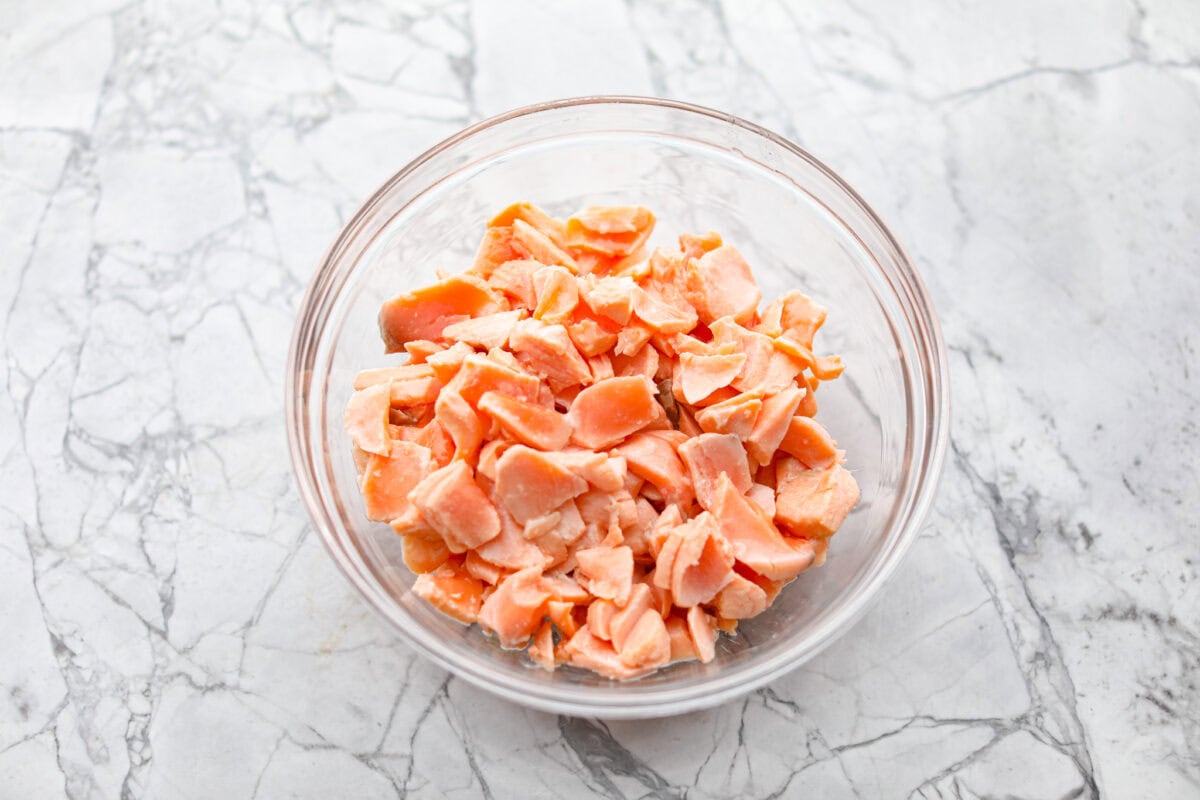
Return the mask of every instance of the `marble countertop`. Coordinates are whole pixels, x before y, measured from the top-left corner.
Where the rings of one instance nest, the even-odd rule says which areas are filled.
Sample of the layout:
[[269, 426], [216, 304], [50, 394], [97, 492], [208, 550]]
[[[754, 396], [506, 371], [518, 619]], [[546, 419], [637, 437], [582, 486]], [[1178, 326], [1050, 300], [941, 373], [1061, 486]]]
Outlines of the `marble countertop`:
[[[1200, 408], [1200, 144], [1200, 12], [1187, 0], [964, 4], [717, 2], [291, 2], [280, 4], [168, 0], [15, 1], [0, 14], [0, 295], [4, 343], [0, 449], [0, 798], [566, 797], [1171, 798], [1200, 797]], [[874, 609], [849, 635], [794, 674], [733, 704], [685, 717], [638, 724], [558, 718], [503, 704], [415, 657], [363, 605], [326, 555], [298, 502], [287, 459], [280, 402], [285, 353], [295, 310], [318, 256], [369, 190], [419, 151], [474, 120], [530, 101], [600, 92], [662, 95], [726, 109], [789, 135], [848, 178], [892, 226], [924, 273], [944, 324], [953, 373], [953, 441], [939, 498], [919, 540]]]

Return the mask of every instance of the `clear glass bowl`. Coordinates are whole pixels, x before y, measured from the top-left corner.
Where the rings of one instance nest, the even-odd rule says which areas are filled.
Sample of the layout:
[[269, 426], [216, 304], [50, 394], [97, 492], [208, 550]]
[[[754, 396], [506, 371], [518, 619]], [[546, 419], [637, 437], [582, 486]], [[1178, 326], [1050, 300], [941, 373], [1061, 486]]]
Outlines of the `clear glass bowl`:
[[[848, 630], [888, 578], [917, 534], [936, 487], [949, 429], [946, 358], [940, 331], [924, 286], [899, 245], [866, 203], [832, 171], [792, 143], [751, 123], [714, 110], [654, 98], [594, 97], [554, 102], [513, 111], [466, 129], [423, 154], [386, 182], [350, 220], [326, 255], [303, 300], [288, 360], [286, 411], [292, 460], [304, 502], [330, 553], [353, 584], [411, 646], [454, 674], [508, 700], [551, 712], [613, 718], [649, 717], [680, 713], [723, 703], [794, 669]], [[468, 266], [487, 218], [509, 203], [525, 199], [563, 216], [590, 204], [631, 203], [649, 206], [660, 220], [652, 243], [670, 242], [679, 232], [715, 230], [744, 253], [768, 298], [798, 287], [829, 307], [829, 320], [817, 339], [818, 351], [842, 354], [848, 369], [840, 380], [820, 387], [818, 417], [837, 438], [861, 487], [862, 501], [832, 541], [826, 564], [800, 576], [763, 616], [742, 623], [736, 637], [721, 637], [716, 659], [707, 664], [681, 663], [634, 682], [613, 682], [573, 668], [548, 673], [479, 632], [444, 617], [410, 592], [414, 577], [401, 562], [398, 539], [388, 526], [367, 521], [341, 416], [357, 370], [398, 361], [384, 354], [376, 323], [378, 307], [390, 295], [435, 280], [436, 268], [457, 272]]]

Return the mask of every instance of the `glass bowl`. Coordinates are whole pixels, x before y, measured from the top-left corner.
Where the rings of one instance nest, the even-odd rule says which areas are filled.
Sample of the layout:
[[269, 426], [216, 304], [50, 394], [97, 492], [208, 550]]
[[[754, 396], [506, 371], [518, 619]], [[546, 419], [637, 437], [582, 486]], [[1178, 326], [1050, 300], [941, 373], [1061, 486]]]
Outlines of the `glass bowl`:
[[[894, 571], [916, 534], [935, 492], [949, 429], [946, 358], [940, 331], [924, 286], [893, 236], [855, 191], [814, 157], [777, 135], [726, 113], [672, 101], [626, 97], [587, 97], [519, 109], [472, 126], [427, 151], [390, 178], [349, 221], [325, 256], [302, 302], [288, 358], [286, 410], [291, 455], [304, 503], [333, 558], [356, 588], [410, 646], [467, 681], [508, 700], [550, 712], [611, 718], [651, 717], [685, 712], [726, 702], [802, 664], [850, 628]], [[798, 287], [829, 308], [829, 320], [816, 339], [818, 352], [842, 354], [847, 367], [842, 379], [820, 387], [818, 417], [838, 440], [861, 487], [862, 501], [833, 539], [825, 566], [805, 572], [759, 617], [742, 623], [735, 637], [721, 636], [716, 658], [709, 663], [683, 662], [633, 682], [614, 682], [577, 669], [541, 670], [524, 653], [502, 650], [492, 638], [445, 617], [410, 592], [414, 577], [400, 560], [399, 539], [388, 526], [366, 520], [341, 415], [357, 370], [400, 361], [384, 354], [375, 319], [383, 299], [436, 279], [435, 270], [461, 271], [469, 265], [487, 219], [502, 207], [524, 199], [562, 216], [591, 204], [642, 204], [659, 217], [653, 244], [672, 242], [679, 232], [716, 230], [748, 258], [766, 299]]]

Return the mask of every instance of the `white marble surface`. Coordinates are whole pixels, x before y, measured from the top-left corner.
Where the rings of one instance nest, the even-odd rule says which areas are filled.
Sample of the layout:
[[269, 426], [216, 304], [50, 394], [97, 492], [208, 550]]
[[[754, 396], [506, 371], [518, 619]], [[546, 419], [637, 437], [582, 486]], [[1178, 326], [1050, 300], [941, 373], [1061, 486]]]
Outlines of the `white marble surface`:
[[[1200, 7], [1189, 0], [982, 3], [576, 2], [195, 2], [180, 0], [0, 0], [0, 294], [4, 347], [0, 432], [0, 798], [659, 797], [1183, 798], [1200, 796], [1200, 434], [1196, 425], [1200, 392]], [[953, 447], [935, 513], [882, 601], [849, 636], [801, 670], [740, 702], [680, 719], [622, 724], [554, 718], [497, 702], [413, 656], [365, 609], [326, 556], [299, 507], [286, 456], [280, 404], [284, 356], [294, 312], [319, 253], [369, 190], [417, 152], [473, 120], [529, 101], [596, 92], [659, 94], [725, 108], [791, 135], [853, 182], [901, 236], [927, 279], [943, 320], [953, 367]]]

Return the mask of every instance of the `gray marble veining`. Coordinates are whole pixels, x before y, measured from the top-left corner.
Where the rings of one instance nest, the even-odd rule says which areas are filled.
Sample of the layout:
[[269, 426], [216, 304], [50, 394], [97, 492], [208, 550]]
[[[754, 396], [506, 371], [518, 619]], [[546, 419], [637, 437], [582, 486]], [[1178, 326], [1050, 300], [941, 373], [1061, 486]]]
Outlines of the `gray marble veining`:
[[[91, 0], [0, 3], [0, 289], [4, 344], [0, 442], [0, 798], [566, 797], [1175, 798], [1200, 796], [1200, 431], [1200, 323], [1200, 10], [1185, 0], [984, 5], [695, 1], [277, 3]], [[655, 723], [605, 723], [536, 714], [498, 702], [416, 658], [352, 595], [309, 528], [289, 475], [280, 407], [284, 354], [295, 309], [320, 252], [373, 186], [422, 149], [473, 120], [529, 101], [598, 92], [664, 95], [724, 108], [790, 135], [847, 177], [893, 227], [926, 277], [943, 321], [953, 368], [954, 439], [939, 500], [922, 536], [880, 602], [849, 636], [790, 676], [730, 706]]]

